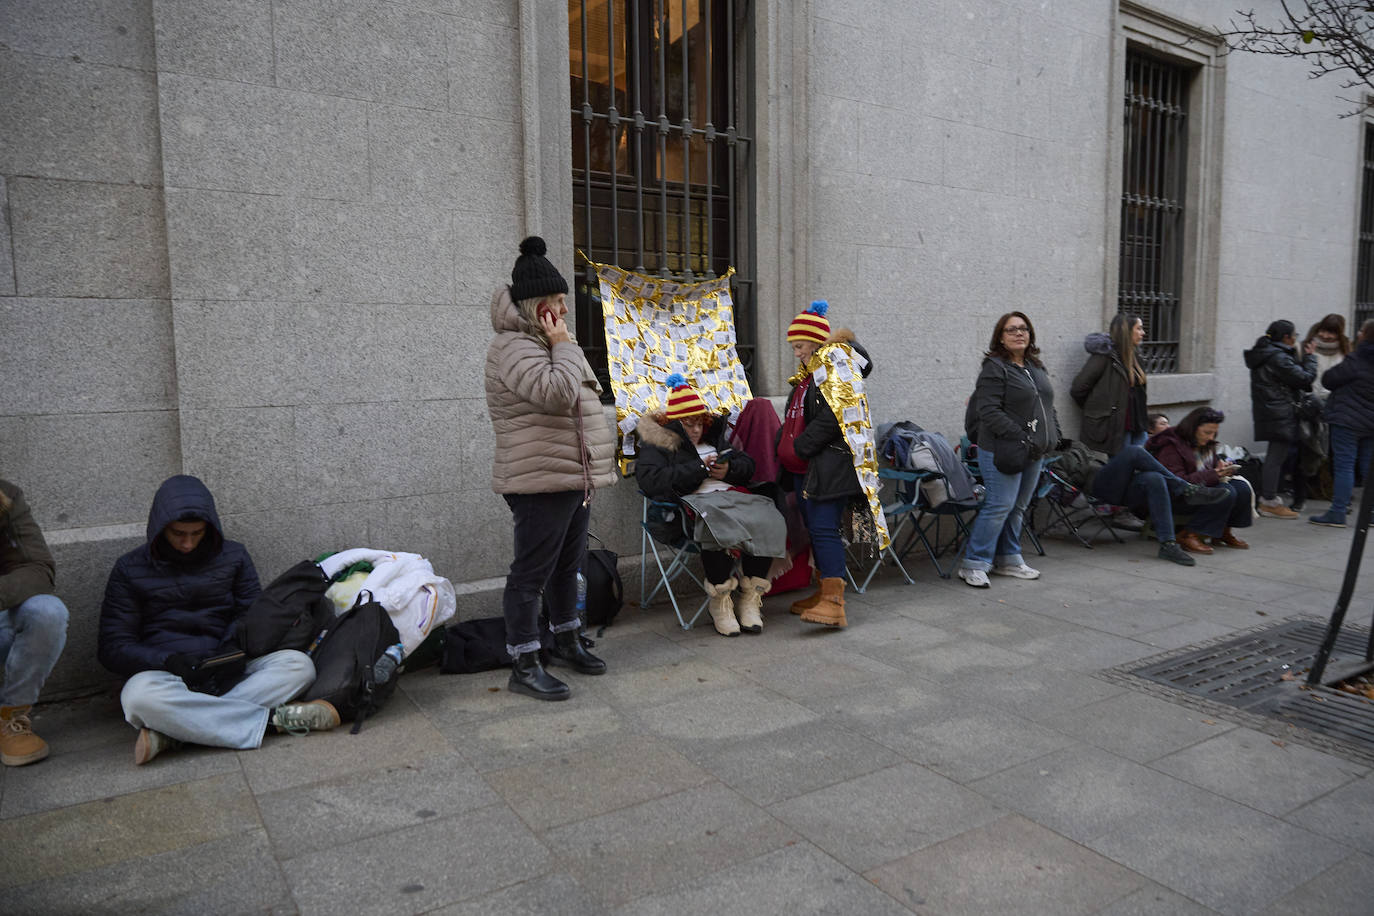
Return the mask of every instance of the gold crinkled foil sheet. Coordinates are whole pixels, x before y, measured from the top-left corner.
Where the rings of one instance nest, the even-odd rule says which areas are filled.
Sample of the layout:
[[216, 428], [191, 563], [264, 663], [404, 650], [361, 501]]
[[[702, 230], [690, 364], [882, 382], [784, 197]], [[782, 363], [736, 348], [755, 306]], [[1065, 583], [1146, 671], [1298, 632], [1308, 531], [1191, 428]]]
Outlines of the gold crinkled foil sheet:
[[668, 392], [666, 378], [680, 372], [699, 392], [710, 410], [737, 415], [752, 395], [736, 350], [736, 337], [729, 280], [734, 268], [719, 277], [694, 284], [648, 276], [592, 261], [598, 275], [607, 346], [609, 374], [615, 399], [622, 474], [635, 454], [634, 429], [641, 416], [664, 411]]
[[869, 408], [864, 392], [863, 368], [858, 362], [863, 359], [846, 343], [832, 343], [824, 346], [815, 353], [806, 366], [833, 412], [852, 455], [854, 467], [873, 519], [879, 542], [878, 549], [886, 548], [890, 541], [881, 500], [876, 446]]

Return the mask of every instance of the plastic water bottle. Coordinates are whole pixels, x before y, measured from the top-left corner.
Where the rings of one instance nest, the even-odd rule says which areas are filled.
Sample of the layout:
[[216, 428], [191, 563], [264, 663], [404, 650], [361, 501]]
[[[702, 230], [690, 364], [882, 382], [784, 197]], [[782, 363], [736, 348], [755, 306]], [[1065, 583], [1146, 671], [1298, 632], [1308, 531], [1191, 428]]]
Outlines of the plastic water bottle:
[[385, 684], [392, 676], [404, 657], [404, 647], [400, 642], [387, 648], [381, 657], [375, 662], [373, 676], [374, 684], [379, 685]]
[[576, 610], [577, 616], [580, 622], [585, 625], [586, 621], [585, 616], [587, 589], [587, 581], [583, 573], [579, 570], [576, 575]]

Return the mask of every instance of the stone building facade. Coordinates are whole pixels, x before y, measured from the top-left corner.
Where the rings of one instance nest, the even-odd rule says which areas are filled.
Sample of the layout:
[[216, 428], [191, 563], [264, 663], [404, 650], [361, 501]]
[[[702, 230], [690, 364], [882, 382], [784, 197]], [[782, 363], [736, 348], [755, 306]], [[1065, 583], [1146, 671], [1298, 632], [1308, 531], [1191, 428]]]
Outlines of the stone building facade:
[[[75, 610], [69, 652], [51, 686], [57, 692], [90, 683], [97, 603], [110, 562], [140, 539], [155, 486], [174, 472], [200, 475], [215, 493], [230, 536], [246, 542], [266, 579], [305, 555], [361, 544], [422, 552], [466, 591], [466, 612], [487, 613], [509, 557], [509, 512], [488, 487], [492, 445], [480, 378], [492, 289], [507, 279], [520, 237], [540, 233], [568, 277], [576, 277], [570, 58], [578, 56], [570, 22], [607, 4], [532, 0], [7, 0], [0, 14], [0, 471], [25, 489], [60, 558], [60, 590]], [[1205, 36], [1220, 8], [1202, 0], [909, 0], [715, 0], [669, 1], [670, 14], [735, 16], [740, 130], [750, 133], [737, 224], [750, 267], [755, 393], [784, 395], [790, 357], [781, 332], [810, 298], [830, 299], [834, 321], [855, 328], [875, 357], [870, 396], [879, 420], [908, 418], [954, 437], [995, 318], [1013, 307], [1032, 314], [1046, 362], [1061, 393], [1084, 358], [1080, 340], [1116, 312], [1121, 274], [1128, 57], [1143, 54], [1181, 72], [1188, 116], [1171, 370], [1151, 376], [1151, 402], [1178, 411], [1206, 401], [1228, 410], [1227, 440], [1249, 442], [1248, 381], [1239, 354], [1277, 316], [1304, 326], [1330, 311], [1353, 315], [1365, 127], [1330, 81], [1310, 81], [1293, 62], [1221, 53]], [[638, 496], [624, 483], [594, 503], [593, 527], [626, 555], [637, 551]], [[1079, 424], [1065, 393], [1058, 402], [1067, 433]], [[628, 14], [651, 17], [660, 4], [645, 1]]]

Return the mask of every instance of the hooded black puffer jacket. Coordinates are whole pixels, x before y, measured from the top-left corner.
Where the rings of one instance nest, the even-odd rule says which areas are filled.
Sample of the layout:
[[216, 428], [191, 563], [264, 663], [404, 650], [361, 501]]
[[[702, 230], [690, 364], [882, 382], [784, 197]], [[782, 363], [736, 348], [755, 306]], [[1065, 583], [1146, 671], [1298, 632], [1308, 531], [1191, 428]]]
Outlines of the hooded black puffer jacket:
[[1355, 351], [1323, 374], [1321, 382], [1330, 392], [1324, 413], [1327, 423], [1352, 429], [1360, 436], [1374, 435], [1374, 342], [1359, 343]]
[[[636, 428], [641, 448], [635, 463], [635, 476], [640, 489], [653, 500], [672, 501], [694, 492], [708, 478], [708, 473], [680, 421], [664, 422], [661, 417], [645, 416]], [[733, 486], [745, 486], [752, 480], [755, 465], [751, 457], [737, 449], [729, 461], [723, 482]], [[703, 432], [702, 441], [712, 445], [719, 453], [730, 447], [726, 437], [727, 425], [723, 417], [713, 417]]]
[[1316, 375], [1316, 357], [1312, 354], [1305, 354], [1299, 363], [1296, 348], [1273, 341], [1267, 336], [1260, 336], [1252, 349], [1244, 351], [1244, 360], [1251, 373], [1252, 414], [1255, 440], [1292, 442], [1298, 439], [1298, 403], [1301, 393], [1310, 391]]
[[[127, 678], [141, 671], [162, 669], [171, 654], [184, 653], [200, 659], [215, 653], [232, 640], [234, 622], [258, 595], [261, 586], [253, 564], [243, 544], [224, 539], [211, 492], [198, 478], [179, 474], [166, 480], [157, 491], [149, 515], [146, 544], [119, 557], [109, 577], [101, 610], [98, 655], [103, 666]], [[169, 523], [190, 520], [207, 522], [206, 536], [191, 554], [182, 555], [173, 550], [161, 534]]]

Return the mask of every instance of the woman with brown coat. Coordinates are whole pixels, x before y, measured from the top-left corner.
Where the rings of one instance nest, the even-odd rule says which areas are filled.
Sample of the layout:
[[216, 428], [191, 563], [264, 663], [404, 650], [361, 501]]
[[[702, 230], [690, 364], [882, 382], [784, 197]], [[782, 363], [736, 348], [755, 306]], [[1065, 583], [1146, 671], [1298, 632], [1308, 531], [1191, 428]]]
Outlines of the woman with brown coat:
[[1082, 408], [1083, 418], [1080, 440], [1091, 449], [1114, 455], [1127, 445], [1143, 446], [1148, 436], [1146, 425], [1147, 379], [1139, 358], [1138, 348], [1146, 333], [1141, 318], [1122, 313], [1114, 316], [1107, 334], [1097, 332], [1087, 335], [1083, 343], [1090, 357], [1071, 384], [1070, 397]]
[[569, 686], [546, 672], [541, 665], [538, 620], [542, 596], [547, 596], [554, 641], [551, 659], [584, 674], [603, 674], [606, 666], [582, 645], [576, 605], [577, 577], [585, 557], [590, 502], [595, 489], [615, 483], [614, 440], [600, 404], [600, 387], [565, 322], [567, 282], [547, 258], [544, 240], [532, 236], [522, 241], [510, 284], [497, 289], [490, 307], [495, 336], [488, 349], [485, 371], [487, 405], [495, 433], [493, 489], [504, 497], [514, 516], [514, 555], [503, 595], [507, 650], [515, 661], [508, 688], [542, 700], [563, 700], [570, 696]]

